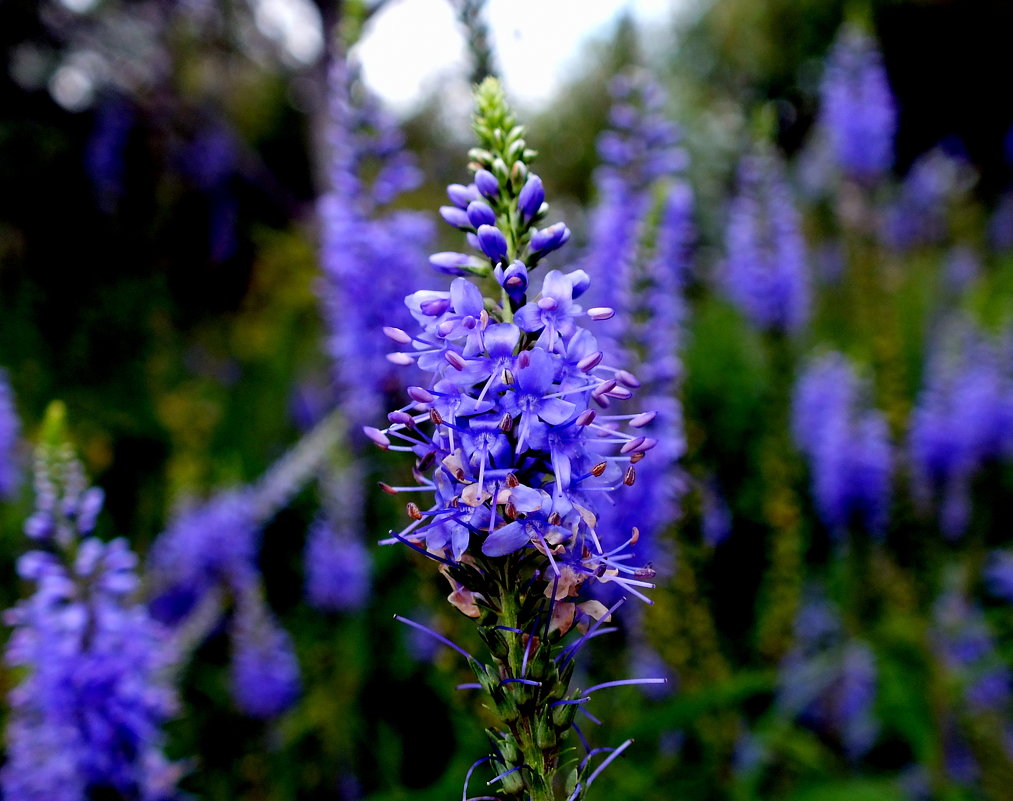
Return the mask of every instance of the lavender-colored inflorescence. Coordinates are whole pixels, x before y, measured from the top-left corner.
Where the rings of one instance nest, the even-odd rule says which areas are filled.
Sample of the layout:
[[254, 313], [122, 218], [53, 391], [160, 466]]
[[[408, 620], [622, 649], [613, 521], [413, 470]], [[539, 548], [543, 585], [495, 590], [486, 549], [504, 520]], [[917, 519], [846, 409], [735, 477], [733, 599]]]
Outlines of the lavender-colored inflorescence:
[[985, 581], [989, 591], [994, 596], [1002, 599], [1013, 605], [1013, 552], [1006, 549], [993, 551], [984, 572]]
[[1013, 698], [1013, 674], [1003, 661], [996, 649], [995, 639], [981, 609], [974, 605], [956, 587], [951, 587], [936, 600], [934, 614], [933, 645], [945, 668], [962, 680], [963, 693], [967, 703], [978, 713], [1007, 708]]
[[975, 179], [973, 170], [967, 162], [937, 147], [917, 159], [906, 175], [897, 196], [886, 208], [882, 220], [882, 240], [893, 249], [906, 250], [920, 246], [937, 245], [945, 241], [950, 231], [950, 221], [954, 204], [965, 198]]
[[868, 645], [861, 641], [846, 637], [837, 610], [823, 597], [813, 597], [800, 609], [796, 625], [796, 644], [782, 662], [776, 705], [782, 712], [821, 733], [835, 736], [849, 759], [857, 759], [870, 749], [879, 733], [874, 713], [877, 675], [874, 655]]
[[[981, 609], [969, 599], [960, 586], [962, 582], [958, 572], [947, 576], [948, 585], [934, 605], [931, 635], [932, 648], [943, 669], [947, 684], [955, 690], [940, 722], [943, 738], [945, 768], [950, 779], [958, 784], [975, 785], [980, 781], [984, 766], [981, 758], [1013, 760], [1013, 745], [1008, 728], [1013, 697], [1013, 675], [996, 647], [996, 639]], [[982, 733], [990, 730], [993, 740], [991, 756], [980, 747]], [[972, 739], [971, 731], [976, 728], [978, 733]]]
[[810, 363], [801, 376], [795, 389], [792, 413], [792, 428], [795, 442], [809, 462], [817, 511], [826, 526], [836, 535], [855, 524], [874, 534], [881, 534], [887, 521], [892, 471], [892, 457], [887, 424], [882, 413], [869, 407], [863, 399], [863, 389], [851, 365], [839, 354], [831, 353]]
[[328, 328], [327, 350], [332, 358], [340, 402], [351, 419], [363, 419], [383, 404], [385, 394], [398, 388], [403, 376], [387, 359], [382, 337], [376, 336], [384, 325], [406, 326], [411, 319], [406, 312], [392, 311], [404, 296], [404, 287], [412, 285], [423, 273], [424, 256], [433, 232], [430, 222], [417, 213], [388, 210], [389, 203], [417, 184], [420, 175], [404, 145], [402, 136], [356, 79], [355, 71], [339, 58], [332, 66], [330, 76], [330, 189], [320, 199], [321, 259], [324, 274], [318, 290]]
[[[297, 699], [299, 687], [298, 667], [288, 636], [273, 619], [264, 601], [257, 558], [262, 521], [254, 493], [247, 488], [223, 492], [181, 512], [155, 542], [150, 557], [148, 574], [152, 587], [151, 611], [158, 619], [175, 630], [187, 645], [193, 648], [221, 618], [226, 597], [232, 598], [238, 610], [228, 623], [233, 643], [232, 688], [237, 707], [254, 718], [279, 714]], [[255, 688], [257, 681], [265, 682], [262, 691]]]
[[878, 180], [891, 168], [893, 160], [893, 140], [896, 129], [896, 109], [880, 53], [874, 41], [861, 30], [851, 26], [845, 26], [840, 31], [829, 55], [821, 87], [821, 107], [820, 123], [827, 135], [836, 160], [844, 174], [855, 180], [868, 183]]
[[20, 478], [18, 447], [20, 436], [20, 422], [15, 408], [13, 395], [5, 372], [0, 369], [0, 499], [11, 497], [17, 489]]
[[149, 558], [148, 574], [154, 590], [153, 612], [166, 624], [175, 625], [181, 621], [211, 592], [223, 587], [235, 594], [244, 593], [259, 580], [257, 561], [260, 526], [253, 513], [254, 506], [251, 494], [245, 490], [222, 491], [207, 501], [183, 509], [154, 543]]
[[239, 709], [249, 716], [265, 719], [275, 717], [288, 709], [297, 699], [301, 690], [300, 671], [291, 639], [287, 633], [269, 613], [263, 599], [251, 591], [240, 598], [231, 629], [232, 655], [230, 674], [232, 695]]
[[23, 673], [10, 695], [11, 710], [6, 734], [7, 762], [0, 775], [4, 798], [28, 801], [79, 801], [106, 796], [156, 801], [175, 797], [174, 786], [179, 771], [163, 757], [161, 725], [174, 711], [175, 697], [167, 681], [173, 657], [168, 636], [134, 597], [138, 588], [137, 559], [123, 539], [103, 542], [88, 533], [101, 506], [101, 494], [86, 489], [80, 467], [66, 447], [40, 446], [37, 470], [39, 506], [25, 529], [44, 550], [28, 551], [18, 562], [19, 576], [36, 587], [33, 595], [7, 612], [5, 621], [14, 628], [4, 657], [8, 666]]
[[311, 605], [321, 610], [349, 612], [359, 609], [367, 602], [370, 590], [371, 561], [369, 552], [362, 540], [362, 471], [353, 464], [341, 467], [321, 482], [325, 512], [313, 523], [308, 536], [305, 555], [306, 594]]
[[722, 284], [723, 291], [753, 325], [762, 330], [786, 333], [797, 331], [808, 319], [810, 308], [810, 288], [806, 252], [797, 211], [779, 159], [771, 150], [746, 156], [740, 164], [738, 190], [731, 202], [725, 238], [726, 256]]
[[963, 533], [970, 521], [971, 505], [971, 483], [984, 465], [992, 461], [1008, 458], [1013, 451], [1013, 378], [1005, 351], [968, 324], [949, 328], [939, 341], [929, 363], [925, 383], [913, 412], [908, 443], [916, 497], [924, 504], [933, 503], [939, 511], [941, 529], [947, 536], [954, 537]]
[[[598, 148], [602, 163], [593, 177], [600, 197], [590, 215], [588, 245], [581, 261], [587, 273], [595, 278], [594, 298], [617, 312], [616, 320], [604, 326], [600, 335], [604, 349], [613, 359], [622, 359], [625, 354], [620, 341], [633, 320], [638, 261], [642, 261], [642, 248], [646, 221], [654, 201], [652, 190], [659, 182], [679, 175], [686, 164], [686, 153], [679, 145], [680, 136], [676, 127], [663, 114], [665, 96], [660, 87], [645, 73], [632, 71], [615, 79], [611, 87], [614, 102], [609, 115], [610, 128], [599, 137]], [[683, 202], [692, 200], [686, 187]], [[672, 257], [676, 261], [681, 254], [678, 250]], [[690, 214], [681, 223], [690, 223]], [[672, 266], [677, 274], [679, 266]]]
[[[601, 197], [592, 215], [588, 249], [583, 261], [589, 273], [602, 281], [596, 296], [601, 303], [616, 311], [615, 317], [600, 325], [599, 346], [613, 362], [637, 357], [644, 365], [634, 383], [656, 416], [641, 428], [645, 436], [664, 431], [651, 455], [652, 469], [631, 488], [625, 501], [606, 509], [603, 526], [620, 532], [637, 525], [641, 533], [638, 554], [662, 565], [666, 555], [658, 549], [658, 534], [677, 519], [684, 482], [679, 463], [684, 451], [682, 408], [678, 398], [683, 371], [679, 353], [686, 313], [684, 294], [695, 237], [692, 191], [679, 175], [686, 162], [676, 127], [663, 116], [664, 95], [656, 83], [640, 72], [631, 72], [613, 82], [614, 103], [610, 116], [611, 129], [601, 136], [598, 147], [604, 163], [595, 176]], [[657, 220], [653, 230], [644, 222], [652, 217]], [[609, 402], [621, 408], [621, 398]]]
[[[544, 255], [564, 245], [570, 234], [563, 223], [535, 229], [548, 211], [541, 182], [527, 170], [532, 156], [495, 80], [479, 86], [475, 127], [483, 146], [470, 150], [476, 181], [447, 189], [452, 203], [468, 215], [443, 214], [448, 223], [467, 232], [475, 254], [459, 256], [471, 275], [496, 279], [498, 299], [487, 298], [466, 276], [454, 277], [448, 290], [419, 290], [404, 300], [417, 324], [413, 333], [390, 327], [387, 336], [403, 348], [391, 361], [418, 365], [428, 380], [408, 388], [408, 402], [390, 413], [385, 428], [366, 427], [365, 434], [380, 448], [413, 454], [417, 486], [383, 486], [386, 492], [405, 496], [410, 523], [387, 542], [402, 542], [440, 563], [452, 589], [448, 600], [465, 615], [481, 620], [479, 629], [497, 664], [488, 667], [434, 631], [430, 635], [466, 656], [503, 727], [488, 731], [498, 753], [491, 758], [501, 790], [512, 797], [522, 792], [536, 801], [550, 798], [563, 738], [587, 695], [615, 684], [660, 683], [663, 679], [610, 682], [572, 693], [568, 688], [575, 654], [614, 612], [581, 597], [582, 586], [602, 581], [642, 598], [653, 571], [632, 567], [625, 552], [639, 534], [606, 530], [602, 517], [612, 494], [636, 483], [638, 462], [659, 443], [639, 430], [654, 417], [652, 413], [606, 414], [611, 403], [630, 399], [639, 382], [619, 364], [611, 363], [584, 322], [610, 319], [614, 309], [578, 303], [591, 284], [587, 272], [550, 270], [538, 284], [528, 276]], [[576, 801], [605, 766], [630, 744], [626, 741], [594, 768], [587, 757], [580, 765], [571, 798]], [[582, 619], [589, 626], [583, 636], [565, 649], [558, 641]]]

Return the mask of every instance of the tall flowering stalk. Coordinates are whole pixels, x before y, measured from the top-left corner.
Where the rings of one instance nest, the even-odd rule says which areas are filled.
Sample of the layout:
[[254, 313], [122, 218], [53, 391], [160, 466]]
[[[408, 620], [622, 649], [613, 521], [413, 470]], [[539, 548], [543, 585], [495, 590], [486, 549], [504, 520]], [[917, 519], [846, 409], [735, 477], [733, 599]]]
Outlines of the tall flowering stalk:
[[803, 372], [795, 389], [792, 413], [792, 426], [795, 442], [809, 462], [817, 511], [830, 532], [837, 537], [854, 524], [881, 536], [887, 520], [891, 487], [892, 459], [888, 428], [884, 414], [863, 404], [862, 388], [853, 368], [840, 354], [832, 353], [810, 363]]
[[14, 495], [19, 483], [18, 446], [20, 434], [20, 421], [17, 415], [12, 392], [5, 372], [0, 369], [0, 499], [5, 499]]
[[[408, 389], [408, 403], [388, 414], [388, 426], [364, 431], [381, 448], [414, 454], [417, 486], [382, 486], [389, 494], [407, 495], [409, 524], [385, 542], [402, 542], [437, 562], [453, 588], [448, 601], [475, 621], [493, 660], [487, 665], [447, 640], [469, 663], [498, 723], [487, 731], [493, 750], [488, 758], [498, 799], [577, 800], [630, 741], [613, 750], [588, 748], [584, 758], [571, 757], [564, 744], [578, 711], [592, 702], [594, 692], [618, 684], [661, 683], [663, 679], [631, 679], [571, 690], [575, 656], [626, 599], [609, 609], [580, 595], [593, 582], [610, 582], [643, 599], [652, 572], [628, 565], [626, 549], [636, 541], [638, 532], [599, 531], [599, 520], [611, 494], [636, 481], [637, 464], [656, 443], [637, 431], [654, 417], [651, 413], [611, 415], [597, 413], [612, 399], [629, 399], [638, 381], [621, 366], [608, 365], [592, 334], [577, 321], [607, 319], [615, 313], [608, 307], [583, 308], [576, 302], [591, 283], [585, 271], [548, 271], [538, 292], [529, 291], [529, 274], [544, 256], [565, 244], [570, 234], [563, 222], [536, 229], [548, 212], [541, 180], [527, 168], [533, 156], [496, 80], [488, 79], [478, 88], [474, 126], [480, 145], [469, 152], [474, 182], [449, 186], [450, 205], [440, 209], [445, 221], [465, 232], [476, 253], [441, 252], [430, 259], [438, 270], [455, 276], [448, 290], [419, 290], [404, 299], [420, 331], [388, 327], [385, 333], [405, 349], [391, 356], [394, 363], [417, 364], [429, 380]], [[483, 280], [496, 292], [487, 298], [466, 275]], [[569, 643], [564, 637], [577, 627], [582, 635]]]
[[411, 318], [406, 311], [392, 314], [391, 309], [402, 300], [404, 284], [421, 277], [423, 258], [432, 235], [431, 223], [415, 212], [392, 210], [391, 203], [418, 184], [420, 175], [398, 129], [358, 81], [354, 67], [341, 57], [336, 57], [329, 73], [330, 117], [327, 131], [330, 153], [328, 174], [330, 186], [318, 204], [321, 243], [320, 256], [324, 276], [317, 288], [328, 329], [327, 350], [332, 359], [339, 401], [350, 420], [362, 419], [384, 404], [386, 392], [400, 388], [402, 379], [387, 358], [382, 343], [367, 335], [387, 324], [407, 325]]
[[837, 740], [849, 759], [857, 759], [869, 750], [877, 738], [879, 726], [874, 715], [877, 675], [874, 653], [864, 641], [848, 637], [838, 611], [827, 599], [815, 594], [800, 608], [796, 623], [796, 643], [781, 663], [778, 690], [775, 703], [778, 710], [818, 732]]
[[896, 129], [896, 108], [880, 53], [874, 41], [863, 30], [847, 24], [840, 31], [830, 52], [821, 86], [821, 104], [820, 124], [827, 134], [833, 154], [843, 173], [856, 182], [872, 183], [882, 178], [893, 164], [893, 140]]
[[10, 694], [11, 711], [6, 733], [7, 761], [0, 775], [4, 798], [28, 801], [81, 801], [103, 797], [157, 801], [173, 798], [178, 769], [163, 757], [161, 726], [174, 711], [175, 699], [169, 682], [173, 653], [168, 636], [138, 600], [137, 559], [123, 538], [104, 543], [91, 533], [103, 502], [102, 490], [87, 487], [83, 471], [61, 436], [60, 413], [51, 412], [35, 467], [36, 509], [24, 528], [36, 546], [18, 560], [18, 575], [35, 586], [34, 593], [7, 612], [5, 621], [14, 628], [4, 656], [8, 666], [19, 669], [21, 678]]
[[726, 233], [726, 260], [722, 288], [729, 299], [757, 329], [777, 333], [793, 333], [804, 325], [810, 314], [810, 290], [805, 243], [802, 236], [800, 219], [779, 158], [771, 150], [761, 150], [743, 158], [739, 169], [738, 190], [730, 205]]
[[632, 488], [628, 501], [614, 505], [606, 515], [609, 524], [623, 530], [635, 523], [642, 534], [638, 552], [655, 561], [665, 558], [658, 546], [658, 534], [677, 519], [684, 481], [680, 464], [685, 448], [680, 391], [683, 370], [680, 355], [686, 311], [684, 289], [690, 267], [695, 232], [692, 191], [681, 175], [686, 159], [677, 127], [663, 116], [664, 95], [660, 87], [643, 72], [630, 72], [613, 81], [614, 102], [610, 114], [610, 128], [599, 138], [598, 149], [603, 161], [595, 176], [601, 197], [591, 216], [591, 229], [584, 263], [590, 274], [604, 278], [595, 296], [618, 312], [615, 317], [602, 325], [599, 342], [611, 360], [623, 360], [636, 353], [643, 361], [639, 390], [656, 414], [647, 432], [665, 432], [652, 456], [652, 470]]
[[908, 444], [912, 467], [914, 496], [924, 505], [934, 504], [938, 510], [940, 529], [948, 538], [963, 535], [971, 521], [973, 481], [985, 465], [1008, 460], [1013, 452], [1013, 376], [1008, 366], [1008, 354], [971, 325], [951, 327], [937, 344], [927, 366], [925, 383], [912, 414]]

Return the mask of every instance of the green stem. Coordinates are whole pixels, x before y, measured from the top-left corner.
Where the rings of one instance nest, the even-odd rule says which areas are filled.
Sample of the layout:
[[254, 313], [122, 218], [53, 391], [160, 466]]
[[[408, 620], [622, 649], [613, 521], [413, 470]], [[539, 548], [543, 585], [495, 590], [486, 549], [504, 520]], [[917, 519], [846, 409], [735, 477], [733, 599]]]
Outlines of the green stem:
[[[548, 700], [539, 693], [539, 701], [535, 704], [520, 704], [520, 716], [506, 724], [516, 742], [520, 753], [518, 763], [527, 767], [517, 772], [522, 778], [529, 801], [554, 801], [553, 780], [557, 759], [558, 747], [546, 749], [539, 745], [536, 732], [537, 722], [541, 717]], [[525, 631], [530, 628], [530, 621], [521, 619], [521, 601], [516, 595], [517, 579], [506, 569], [503, 576], [500, 604], [500, 621], [501, 625]], [[509, 636], [505, 667], [509, 677], [521, 677], [524, 659], [525, 645], [520, 635]], [[526, 685], [515, 684], [516, 692], [522, 697], [530, 691]], [[549, 647], [546, 642], [541, 647]]]

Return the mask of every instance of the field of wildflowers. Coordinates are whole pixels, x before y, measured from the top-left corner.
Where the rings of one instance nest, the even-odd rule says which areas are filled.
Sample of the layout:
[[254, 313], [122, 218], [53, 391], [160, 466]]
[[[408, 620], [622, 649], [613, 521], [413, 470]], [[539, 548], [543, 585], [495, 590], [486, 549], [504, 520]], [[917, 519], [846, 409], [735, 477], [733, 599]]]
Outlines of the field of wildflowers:
[[[486, 0], [449, 0], [468, 58], [454, 79], [471, 88], [470, 117], [444, 87], [400, 117], [370, 89], [361, 60], [363, 39], [394, 2], [284, 1], [303, 37], [286, 39], [269, 3], [250, 0], [13, 0], [0, 8], [4, 104], [0, 127], [0, 556], [3, 639], [0, 798], [16, 801], [436, 801], [580, 801], [606, 798], [669, 801], [1006, 801], [1013, 796], [1013, 500], [1013, 104], [994, 90], [1013, 16], [1003, 5], [717, 0], [681, 10], [663, 32], [620, 16], [551, 103], [528, 110], [511, 98]], [[952, 44], [952, 80], [931, 85], [924, 49], [941, 37]]]

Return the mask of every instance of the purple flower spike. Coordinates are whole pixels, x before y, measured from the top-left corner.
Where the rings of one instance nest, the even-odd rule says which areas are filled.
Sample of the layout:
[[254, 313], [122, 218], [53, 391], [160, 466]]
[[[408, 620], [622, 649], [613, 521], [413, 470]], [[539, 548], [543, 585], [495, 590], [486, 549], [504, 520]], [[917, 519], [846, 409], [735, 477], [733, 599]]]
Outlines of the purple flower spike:
[[821, 124], [828, 134], [833, 153], [842, 170], [853, 179], [872, 182], [881, 177], [891, 167], [893, 160], [893, 140], [896, 128], [896, 108], [880, 53], [874, 41], [859, 29], [845, 25], [839, 33], [829, 56], [821, 88]]
[[473, 264], [472, 258], [468, 255], [456, 252], [448, 251], [431, 254], [429, 259], [430, 265], [439, 272], [444, 274], [456, 276], [463, 276], [467, 274], [464, 268]]
[[[327, 131], [330, 148], [328, 174], [330, 189], [319, 200], [321, 281], [316, 285], [327, 329], [327, 351], [332, 360], [338, 402], [351, 419], [363, 419], [381, 404], [385, 394], [411, 377], [388, 361], [383, 340], [363, 336], [363, 331], [374, 331], [387, 322], [405, 328], [412, 320], [403, 306], [393, 315], [389, 309], [400, 306], [407, 287], [422, 279], [434, 226], [423, 215], [391, 206], [402, 192], [417, 185], [419, 174], [398, 130], [359, 83], [354, 66], [336, 58], [329, 73], [330, 110]], [[454, 209], [464, 216], [451, 224], [463, 223], [470, 230], [463, 207]]]
[[738, 191], [731, 204], [726, 232], [727, 255], [723, 288], [729, 298], [758, 329], [795, 333], [803, 326], [809, 316], [810, 294], [806, 251], [799, 218], [790, 190], [784, 178], [782, 164], [772, 152], [746, 156], [740, 166]]
[[530, 174], [518, 197], [518, 207], [525, 220], [530, 220], [538, 214], [545, 200], [545, 194], [543, 184], [540, 178], [534, 174]]
[[[389, 494], [413, 493], [406, 505], [408, 523], [383, 544], [402, 543], [436, 563], [451, 586], [448, 602], [497, 636], [484, 638], [495, 662], [472, 665], [479, 681], [463, 685], [492, 693], [496, 703], [489, 707], [510, 723], [491, 730], [495, 776], [490, 783], [502, 782], [504, 796], [535, 797], [534, 787], [555, 785], [557, 755], [565, 754], [563, 738], [583, 702], [568, 689], [573, 651], [562, 648], [561, 639], [578, 626], [587, 633], [578, 642], [614, 630], [600, 627], [617, 608], [582, 599], [584, 586], [613, 582], [616, 592], [652, 603], [643, 592], [654, 587], [652, 567], [638, 567], [627, 549], [640, 538], [636, 529], [620, 529], [602, 517], [608, 507], [625, 505], [608, 494], [630, 492], [639, 471], [648, 476], [667, 429], [629, 433], [637, 411], [625, 409], [619, 414], [596, 413], [589, 407], [625, 404], [640, 381], [620, 365], [609, 361], [588, 329], [580, 326], [588, 317], [574, 299], [589, 288], [587, 272], [548, 271], [536, 296], [527, 275], [543, 255], [565, 244], [571, 234], [563, 222], [535, 232], [531, 225], [545, 213], [544, 188], [524, 162], [531, 154], [494, 78], [479, 86], [475, 126], [481, 146], [469, 152], [473, 162], [496, 171], [502, 185], [486, 169], [475, 172], [476, 187], [494, 204], [470, 200], [466, 209], [472, 224], [481, 223], [469, 241], [489, 258], [499, 288], [487, 298], [464, 277], [454, 279], [448, 291], [414, 292], [405, 301], [421, 330], [413, 335], [410, 354], [429, 377], [424, 390], [414, 385], [373, 439], [414, 455], [415, 486], [380, 485]], [[575, 799], [609, 761], [578, 764]], [[475, 661], [473, 657], [437, 633], [397, 617]], [[499, 698], [517, 701], [508, 719]], [[612, 316], [601, 303], [594, 316]], [[617, 684], [648, 683], [652, 680], [626, 680]], [[536, 765], [527, 755], [542, 753]]]
[[475, 175], [475, 185], [480, 193], [488, 198], [495, 198], [499, 193], [499, 183], [495, 176], [487, 170], [483, 169], [479, 169]]
[[825, 525], [838, 537], [855, 522], [874, 534], [881, 534], [887, 519], [892, 468], [892, 455], [886, 422], [881, 413], [861, 403], [861, 386], [850, 364], [840, 354], [831, 354], [807, 366], [800, 379], [794, 394], [792, 427], [796, 443], [809, 460], [817, 509]]
[[478, 229], [477, 234], [481, 250], [494, 262], [500, 262], [506, 259], [507, 253], [507, 242], [502, 232], [496, 227], [489, 225], [483, 225]]
[[233, 659], [231, 665], [231, 686], [235, 702], [242, 712], [250, 716], [265, 719], [274, 717], [284, 712], [296, 702], [301, 689], [300, 672], [290, 637], [271, 617], [260, 599], [244, 600], [232, 632]]
[[[163, 756], [161, 725], [174, 713], [176, 700], [168, 680], [175, 656], [171, 637], [132, 596], [138, 587], [137, 559], [122, 539], [105, 542], [84, 534], [74, 517], [62, 515], [54, 527], [60, 534], [45, 551], [28, 551], [18, 561], [19, 576], [36, 586], [33, 594], [5, 613], [4, 620], [12, 629], [5, 651], [5, 662], [12, 681], [6, 725], [6, 761], [0, 773], [0, 790], [4, 798], [28, 801], [70, 801], [92, 797], [97, 788], [111, 797], [162, 800], [177, 797], [173, 787], [179, 771]], [[36, 477], [36, 513], [46, 517], [54, 508], [79, 510], [86, 497], [93, 498], [78, 462], [56, 448], [41, 448]]]
[[478, 228], [483, 225], [488, 225], [495, 226], [496, 222], [496, 215], [490, 206], [481, 200], [476, 200], [469, 204], [466, 215], [472, 227]]
[[19, 473], [17, 462], [17, 448], [20, 430], [20, 423], [15, 410], [11, 391], [4, 371], [0, 370], [0, 498], [12, 497], [18, 485]]

